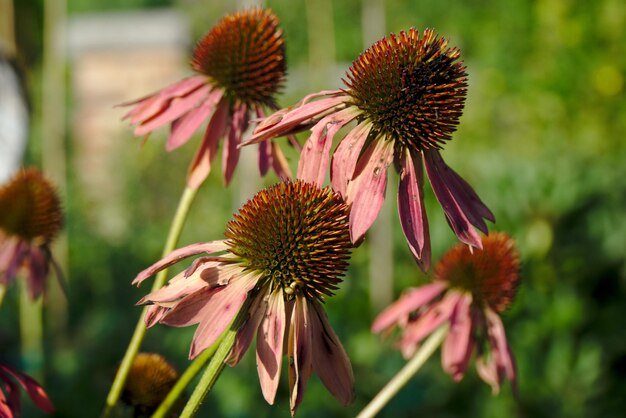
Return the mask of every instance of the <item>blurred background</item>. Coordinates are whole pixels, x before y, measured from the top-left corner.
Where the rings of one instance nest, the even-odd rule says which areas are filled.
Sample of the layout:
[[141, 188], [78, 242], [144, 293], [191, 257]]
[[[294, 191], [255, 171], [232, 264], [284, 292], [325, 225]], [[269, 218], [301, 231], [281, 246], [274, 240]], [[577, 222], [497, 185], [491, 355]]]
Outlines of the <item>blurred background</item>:
[[[458, 385], [442, 371], [438, 354], [381, 413], [381, 417], [427, 416], [446, 417], [622, 417], [626, 408], [626, 337], [622, 321], [626, 316], [626, 151], [626, 3], [621, 0], [469, 0], [464, 2], [435, 0], [274, 0], [264, 2], [280, 17], [287, 42], [288, 80], [279, 105], [290, 105], [309, 92], [340, 87], [345, 71], [362, 50], [387, 33], [430, 26], [460, 49], [469, 75], [469, 91], [461, 126], [443, 153], [444, 159], [474, 187], [498, 218], [492, 230], [506, 231], [516, 239], [523, 259], [523, 278], [516, 301], [502, 316], [519, 369], [520, 400], [514, 401], [508, 383], [497, 397], [472, 369]], [[19, 319], [19, 291], [10, 287], [0, 308], [0, 358], [42, 380], [57, 409], [56, 417], [96, 417], [101, 410], [116, 367], [127, 346], [140, 310], [135, 304], [149, 289], [129, 285], [136, 273], [158, 259], [199, 137], [173, 154], [164, 152], [165, 128], [142, 146], [114, 104], [143, 96], [191, 73], [187, 62], [195, 42], [223, 15], [255, 2], [204, 0], [0, 0], [0, 27], [3, 67], [18, 71], [20, 78], [4, 78], [5, 85], [24, 86], [26, 102], [19, 113], [21, 139], [14, 143], [0, 142], [3, 182], [14, 168], [11, 159], [42, 168], [59, 187], [66, 212], [66, 231], [52, 250], [67, 274], [69, 294], [64, 298], [53, 279], [43, 307], [43, 329], [33, 329]], [[399, 227], [395, 201], [397, 175], [390, 176], [386, 208], [365, 243], [353, 252], [353, 261], [342, 288], [326, 303], [327, 312], [351, 359], [356, 377], [357, 402], [342, 408], [313, 376], [297, 417], [353, 417], [405, 363], [390, 341], [383, 341], [368, 330], [373, 317], [405, 288], [429, 281], [412, 260]], [[199, 193], [179, 245], [221, 238], [231, 214], [261, 187], [278, 181], [272, 176], [259, 181], [254, 163], [239, 165], [230, 189], [224, 189], [219, 169], [215, 169]], [[282, 379], [275, 407], [262, 400], [252, 349], [237, 368], [227, 368], [198, 416], [233, 417], [289, 416], [287, 378]], [[179, 329], [157, 326], [149, 330], [142, 350], [164, 354], [182, 372], [194, 328]], [[429, 188], [426, 188], [434, 261], [457, 241]], [[24, 417], [43, 416], [26, 401]], [[28, 344], [41, 332], [44, 347]], [[287, 154], [294, 168], [297, 155]]]

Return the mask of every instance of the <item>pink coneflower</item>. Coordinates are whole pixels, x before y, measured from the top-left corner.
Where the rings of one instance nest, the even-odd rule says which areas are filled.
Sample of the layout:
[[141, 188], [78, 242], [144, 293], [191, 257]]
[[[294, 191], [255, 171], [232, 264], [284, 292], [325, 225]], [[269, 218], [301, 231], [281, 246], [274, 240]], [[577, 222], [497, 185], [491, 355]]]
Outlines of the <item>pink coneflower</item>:
[[347, 268], [351, 245], [348, 228], [346, 206], [340, 195], [331, 190], [297, 180], [293, 182], [281, 183], [260, 192], [243, 206], [228, 224], [225, 240], [191, 245], [177, 250], [139, 274], [133, 283], [139, 284], [149, 276], [187, 257], [202, 253], [210, 254], [196, 260], [189, 268], [172, 279], [167, 286], [144, 297], [139, 304], [154, 304], [146, 318], [148, 326], [158, 322], [177, 327], [199, 324], [191, 345], [190, 358], [196, 357], [200, 352], [213, 344], [234, 319], [247, 299], [251, 298], [246, 321], [239, 329], [227, 364], [236, 365], [248, 348], [255, 333], [258, 372], [263, 394], [268, 403], [273, 404], [280, 377], [283, 353], [288, 357], [291, 412], [293, 416], [303, 396], [310, 373], [314, 370], [329, 391], [343, 404], [353, 401], [353, 376], [350, 362], [323, 309], [324, 297], [332, 295]]
[[436, 266], [433, 283], [406, 292], [376, 318], [372, 326], [373, 332], [379, 332], [397, 325], [403, 330], [398, 346], [406, 357], [411, 357], [423, 339], [447, 321], [450, 327], [442, 348], [442, 368], [457, 381], [461, 380], [467, 368], [472, 351], [476, 347], [477, 354], [476, 367], [480, 377], [492, 387], [494, 393], [498, 392], [504, 378], [509, 378], [515, 391], [516, 385], [516, 373], [513, 355], [508, 345], [503, 324], [498, 314], [506, 309], [512, 302], [518, 285], [520, 264], [519, 257], [512, 240], [505, 233], [496, 233], [482, 238], [483, 250], [472, 253], [466, 245], [458, 244], [445, 255]]
[[19, 417], [21, 413], [21, 403], [19, 386], [21, 386], [36, 406], [44, 412], [50, 414], [54, 412], [54, 408], [43, 388], [33, 379], [27, 375], [11, 368], [3, 363], [0, 363], [0, 418], [10, 418]]
[[387, 167], [393, 162], [400, 176], [398, 207], [402, 227], [413, 255], [425, 271], [430, 265], [430, 242], [423, 195], [423, 164], [434, 192], [445, 212], [450, 225], [461, 241], [480, 249], [481, 243], [476, 228], [486, 233], [487, 227], [483, 218], [494, 221], [494, 216], [467, 183], [443, 161], [439, 150], [455, 130], [463, 110], [466, 92], [466, 72], [458, 48], [447, 48], [447, 41], [436, 36], [432, 30], [426, 28], [422, 38], [417, 30], [412, 29], [397, 36], [393, 34], [377, 42], [354, 61], [344, 81], [346, 89], [312, 94], [293, 107], [281, 110], [260, 123], [248, 143], [256, 143], [311, 127], [312, 134], [304, 146], [298, 168], [298, 178], [322, 184], [325, 180], [334, 135], [352, 120], [358, 122], [345, 136], [334, 152], [331, 170], [332, 187], [341, 193], [352, 206], [350, 216], [350, 231], [353, 242], [359, 241], [375, 220], [383, 203], [387, 180]]
[[30, 297], [34, 300], [45, 291], [45, 283], [51, 263], [56, 269], [59, 277], [60, 271], [51, 257], [49, 246], [62, 227], [63, 217], [60, 202], [55, 189], [47, 179], [35, 168], [20, 170], [11, 181], [0, 187], [0, 284], [5, 286], [11, 283], [20, 272], [25, 272]]
[[[166, 144], [166, 150], [171, 151], [185, 144], [206, 119], [210, 118], [201, 144], [190, 167], [188, 182], [190, 187], [197, 188], [209, 174], [220, 138], [224, 138], [222, 165], [223, 176], [226, 184], [230, 182], [240, 154], [238, 147], [251, 117], [262, 119], [265, 115], [264, 107], [277, 109], [274, 96], [284, 83], [286, 69], [284, 41], [278, 19], [271, 11], [258, 8], [227, 15], [223, 18], [197, 43], [191, 62], [192, 69], [199, 74], [184, 79], [142, 99], [124, 104], [135, 106], [124, 117], [137, 126], [133, 133], [138, 136], [144, 136], [171, 122], [171, 131]], [[270, 165], [281, 178], [290, 178], [288, 163], [276, 144], [269, 142], [259, 146], [258, 158], [261, 175], [265, 175]]]

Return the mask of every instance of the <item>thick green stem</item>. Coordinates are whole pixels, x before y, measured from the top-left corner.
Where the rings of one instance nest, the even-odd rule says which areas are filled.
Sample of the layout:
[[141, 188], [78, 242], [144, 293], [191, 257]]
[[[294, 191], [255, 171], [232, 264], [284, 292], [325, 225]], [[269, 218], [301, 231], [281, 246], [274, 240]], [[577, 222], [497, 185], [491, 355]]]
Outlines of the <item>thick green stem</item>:
[[[106, 400], [105, 408], [102, 414], [102, 418], [108, 417], [119, 399], [127, 377], [133, 362], [139, 350], [146, 332], [146, 327], [144, 323], [144, 318], [148, 308], [144, 307], [142, 310], [133, 335], [115, 377]], [[181, 198], [175, 215], [173, 219], [163, 251], [163, 257], [174, 250], [177, 244], [184, 224], [197, 191], [197, 189], [193, 189], [186, 187]], [[162, 287], [167, 277], [168, 270], [164, 269], [157, 275], [151, 290], [154, 291]]]
[[39, 297], [34, 301], [30, 299], [26, 277], [19, 281], [20, 295], [19, 308], [21, 344], [21, 353], [26, 372], [41, 382], [43, 381], [43, 367], [44, 363], [43, 344], [43, 297]]
[[150, 418], [162, 418], [167, 417], [170, 410], [175, 404], [182, 393], [189, 384], [197, 375], [200, 371], [213, 356], [223, 339], [223, 335], [222, 334], [215, 343], [204, 351], [192, 362], [181, 376], [165, 398]]
[[383, 388], [357, 416], [357, 418], [370, 418], [375, 416], [406, 384], [419, 370], [430, 356], [432, 355], [442, 342], [448, 330], [448, 326], [444, 325], [437, 329], [422, 345], [416, 353], [406, 364]]

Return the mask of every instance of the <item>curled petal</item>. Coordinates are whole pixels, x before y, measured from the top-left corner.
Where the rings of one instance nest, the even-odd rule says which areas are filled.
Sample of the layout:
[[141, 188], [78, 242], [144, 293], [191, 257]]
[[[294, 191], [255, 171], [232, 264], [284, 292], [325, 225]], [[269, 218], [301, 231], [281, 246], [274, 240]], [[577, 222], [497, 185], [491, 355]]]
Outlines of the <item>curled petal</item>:
[[425, 305], [429, 303], [435, 298], [440, 295], [443, 290], [446, 289], [446, 285], [441, 282], [435, 282], [413, 289], [406, 292], [395, 302], [380, 313], [375, 319], [371, 327], [372, 331], [377, 333], [391, 326], [402, 318], [407, 316], [412, 312], [416, 311]]
[[407, 151], [400, 162], [401, 167], [399, 188], [398, 195], [398, 209], [402, 228], [412, 254], [420, 267], [423, 271], [427, 271], [430, 265], [431, 257], [429, 231], [427, 217], [424, 204], [422, 159], [419, 153], [413, 156]]
[[202, 253], [202, 252], [213, 253], [228, 250], [228, 245], [222, 240], [193, 244], [175, 250], [151, 266], [139, 273], [132, 283], [137, 285], [141, 284], [144, 280], [158, 272], [188, 257]]
[[450, 318], [450, 329], [442, 347], [442, 366], [444, 370], [453, 377], [454, 381], [458, 382], [462, 379], [467, 368], [472, 350], [473, 342], [471, 337], [473, 326], [470, 309], [472, 301], [471, 295], [467, 294], [460, 298]]
[[315, 299], [312, 303], [313, 307], [313, 311], [311, 315], [311, 333], [313, 364], [313, 368], [320, 379], [326, 387], [343, 405], [347, 405], [354, 401], [355, 394], [354, 387], [354, 378], [350, 361], [339, 339], [332, 328], [322, 307]]
[[290, 405], [291, 415], [295, 416], [297, 409], [303, 398], [307, 383], [312, 371], [312, 351], [311, 330], [309, 312], [307, 302], [302, 296], [298, 295], [293, 306], [293, 310], [289, 329], [288, 346], [288, 354], [290, 398]]
[[278, 386], [281, 370], [285, 331], [286, 327], [285, 316], [285, 306], [283, 293], [282, 290], [269, 295], [269, 299], [267, 313], [258, 330], [256, 346], [257, 362], [258, 373], [262, 391], [264, 397], [269, 404], [273, 404]]
[[347, 201], [352, 203], [350, 214], [350, 233], [352, 242], [359, 242], [378, 216], [384, 200], [387, 180], [387, 168], [393, 160], [393, 143], [389, 141], [378, 140], [368, 147], [356, 167], [356, 176], [347, 191]]
[[349, 132], [340, 143], [333, 154], [331, 169], [331, 181], [333, 189], [341, 194], [345, 199], [347, 192], [348, 186], [354, 175], [355, 168], [360, 154], [372, 127], [372, 123], [361, 123]]

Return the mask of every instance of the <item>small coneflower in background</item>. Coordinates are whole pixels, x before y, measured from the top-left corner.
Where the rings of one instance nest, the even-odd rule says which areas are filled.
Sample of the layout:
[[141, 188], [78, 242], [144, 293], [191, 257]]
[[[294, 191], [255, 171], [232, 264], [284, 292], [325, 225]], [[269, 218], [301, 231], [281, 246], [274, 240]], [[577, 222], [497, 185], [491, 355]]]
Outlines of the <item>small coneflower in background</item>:
[[[130, 370], [121, 396], [121, 400], [128, 405], [134, 408], [134, 417], [148, 417], [154, 412], [165, 398], [175, 384], [179, 377], [178, 373], [174, 368], [162, 355], [154, 353], [139, 353], [134, 360]], [[172, 416], [176, 416], [181, 410], [172, 412]]]
[[484, 218], [494, 222], [494, 216], [467, 183], [443, 161], [440, 150], [456, 129], [464, 106], [467, 82], [467, 76], [458, 48], [448, 48], [446, 41], [427, 28], [421, 37], [416, 29], [398, 35], [392, 34], [375, 43], [354, 61], [344, 81], [346, 89], [325, 91], [305, 97], [300, 103], [271, 115], [258, 125], [248, 143], [256, 143], [311, 127], [312, 134], [304, 146], [298, 166], [298, 178], [322, 184], [325, 180], [334, 135], [344, 126], [353, 121], [358, 122], [344, 137], [334, 152], [331, 167], [331, 180], [333, 188], [341, 193], [351, 205], [350, 226], [352, 241], [359, 241], [375, 220], [383, 203], [387, 180], [387, 167], [393, 162], [400, 175], [398, 207], [402, 227], [412, 253], [423, 270], [427, 270], [430, 262], [430, 240], [423, 195], [423, 165], [436, 196], [443, 208], [450, 225], [460, 240], [477, 248], [481, 247], [480, 237], [475, 228], [487, 233]]
[[302, 399], [309, 376], [314, 371], [332, 394], [343, 404], [351, 403], [354, 396], [352, 367], [341, 343], [329, 323], [323, 307], [324, 298], [333, 294], [347, 268], [351, 249], [347, 218], [347, 207], [340, 195], [330, 189], [297, 180], [275, 185], [260, 192], [245, 204], [229, 223], [225, 234], [226, 240], [195, 244], [177, 250], [139, 274], [134, 283], [138, 284], [155, 273], [187, 257], [202, 253], [209, 254], [195, 260], [188, 269], [174, 277], [167, 286], [147, 295], [138, 303], [153, 304], [146, 318], [149, 327], [157, 322], [178, 327], [198, 324], [191, 346], [190, 359], [213, 344], [235, 318], [248, 298], [246, 321], [238, 330], [234, 346], [226, 363], [232, 366], [238, 363], [256, 334], [257, 367], [263, 395], [273, 405], [281, 372], [283, 355], [287, 354], [291, 411], [293, 416]]
[[372, 328], [373, 332], [380, 332], [398, 325], [403, 333], [397, 345], [407, 358], [413, 355], [422, 340], [445, 323], [449, 323], [449, 330], [442, 346], [442, 365], [444, 370], [452, 376], [455, 381], [460, 381], [465, 374], [473, 349], [477, 353], [476, 368], [480, 377], [492, 387], [494, 393], [498, 392], [504, 378], [508, 378], [516, 391], [516, 371], [513, 355], [508, 345], [503, 324], [499, 316], [512, 302], [519, 282], [520, 260], [513, 241], [505, 233], [496, 233], [482, 238], [483, 249], [472, 253], [466, 245], [458, 244], [445, 254], [435, 268], [433, 283], [406, 291], [399, 299], [383, 311], [373, 322]]
[[8, 286], [20, 272], [24, 272], [30, 297], [34, 300], [45, 291], [45, 283], [51, 263], [55, 268], [60, 280], [60, 271], [52, 259], [49, 246], [61, 229], [63, 222], [63, 216], [59, 199], [55, 188], [36, 168], [21, 169], [10, 181], [0, 187], [0, 285]]
[[[201, 144], [190, 167], [188, 182], [190, 187], [197, 188], [209, 174], [213, 160], [216, 154], [219, 140], [224, 137], [222, 167], [225, 183], [229, 184], [241, 153], [238, 147], [251, 118], [263, 118], [265, 114], [264, 108], [276, 109], [275, 95], [284, 83], [286, 68], [284, 41], [277, 17], [269, 10], [256, 8], [224, 16], [198, 43], [191, 59], [191, 67], [198, 74], [184, 79], [144, 98], [122, 105], [134, 107], [123, 117], [136, 126], [134, 135], [144, 136], [161, 127], [171, 123], [171, 130], [165, 148], [171, 151], [185, 144], [202, 124], [209, 119]], [[276, 144], [269, 142], [259, 146], [258, 157], [261, 175], [265, 175], [271, 166], [280, 178], [290, 178], [288, 163]]]
[[21, 386], [36, 406], [45, 413], [50, 414], [54, 412], [54, 408], [50, 400], [42, 387], [31, 377], [12, 368], [5, 364], [0, 362], [0, 417], [5, 418], [16, 418], [20, 416], [21, 412], [21, 403], [19, 386]]

